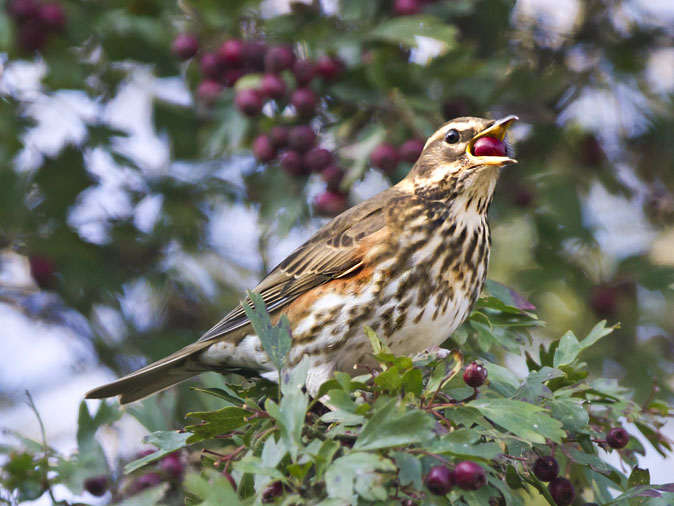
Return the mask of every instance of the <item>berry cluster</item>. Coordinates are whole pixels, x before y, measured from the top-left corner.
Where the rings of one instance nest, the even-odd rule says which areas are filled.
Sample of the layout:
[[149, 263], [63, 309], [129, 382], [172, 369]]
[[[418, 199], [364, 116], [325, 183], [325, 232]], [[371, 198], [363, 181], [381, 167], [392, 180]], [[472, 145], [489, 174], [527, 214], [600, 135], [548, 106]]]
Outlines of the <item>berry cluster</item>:
[[[277, 162], [289, 174], [295, 177], [303, 177], [313, 173], [319, 173], [326, 184], [326, 190], [313, 203], [320, 214], [335, 215], [347, 208], [347, 199], [340, 187], [344, 173], [331, 151], [317, 145], [317, 136], [309, 121], [317, 114], [321, 98], [316, 90], [321, 88], [318, 78], [324, 85], [336, 81], [344, 69], [344, 64], [336, 56], [326, 55], [316, 60], [298, 58], [290, 45], [269, 46], [258, 40], [246, 41], [230, 38], [213, 51], [203, 51], [199, 58], [201, 72], [204, 77], [196, 91], [197, 98], [204, 103], [210, 103], [217, 99], [224, 87], [233, 87], [241, 77], [247, 74], [258, 74], [260, 79], [251, 81], [254, 85], [237, 90], [234, 101], [236, 108], [245, 116], [252, 118], [260, 116], [266, 103], [272, 103], [270, 110], [285, 117], [289, 116], [294, 119], [291, 125], [275, 124], [269, 131], [261, 133], [253, 140], [252, 149], [255, 158], [262, 163]], [[198, 55], [200, 48], [198, 38], [190, 34], [180, 34], [172, 43], [172, 52], [178, 60], [186, 60]]]
[[463, 461], [456, 464], [454, 471], [443, 465], [433, 466], [426, 477], [425, 484], [429, 491], [436, 495], [445, 495], [450, 492], [453, 486], [455, 485], [464, 490], [474, 491], [479, 489], [486, 484], [486, 474], [484, 469], [478, 464], [472, 461]]
[[370, 156], [371, 164], [385, 173], [390, 174], [396, 170], [401, 160], [411, 163], [415, 163], [424, 148], [424, 143], [421, 139], [412, 138], [403, 143], [399, 148], [389, 143], [383, 143], [377, 146], [372, 152]]
[[18, 23], [17, 42], [23, 50], [32, 51], [43, 49], [50, 34], [62, 30], [66, 20], [65, 12], [62, 5], [57, 2], [40, 3], [35, 0], [9, 0], [6, 5], [6, 12]]

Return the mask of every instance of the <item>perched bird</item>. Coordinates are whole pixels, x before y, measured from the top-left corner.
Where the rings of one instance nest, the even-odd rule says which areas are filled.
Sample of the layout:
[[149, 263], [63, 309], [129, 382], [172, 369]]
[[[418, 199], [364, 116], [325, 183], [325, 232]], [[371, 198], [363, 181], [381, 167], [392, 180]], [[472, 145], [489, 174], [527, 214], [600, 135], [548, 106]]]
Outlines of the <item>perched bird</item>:
[[[285, 314], [289, 320], [293, 342], [287, 361], [289, 367], [297, 366], [304, 356], [309, 356], [308, 391], [313, 394], [336, 371], [359, 373], [363, 365], [372, 365], [371, 344], [363, 329], [367, 324], [395, 354], [414, 354], [442, 343], [465, 320], [478, 297], [486, 277], [491, 241], [487, 214], [502, 167], [514, 163], [503, 140], [507, 129], [517, 117], [511, 115], [498, 121], [462, 116], [443, 125], [428, 139], [419, 158], [407, 176], [397, 184], [337, 216], [277, 266], [256, 286], [274, 320]], [[123, 378], [87, 392], [86, 398], [104, 398], [119, 395], [121, 404], [132, 402], [167, 388], [204, 371], [252, 371], [274, 381], [278, 375], [240, 304], [194, 343]]]

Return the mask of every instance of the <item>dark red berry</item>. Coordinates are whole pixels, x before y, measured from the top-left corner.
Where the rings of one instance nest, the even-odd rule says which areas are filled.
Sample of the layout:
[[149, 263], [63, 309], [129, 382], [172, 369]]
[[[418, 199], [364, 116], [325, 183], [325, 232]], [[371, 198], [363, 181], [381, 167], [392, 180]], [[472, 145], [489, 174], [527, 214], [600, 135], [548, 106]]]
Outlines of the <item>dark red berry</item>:
[[66, 18], [65, 16], [65, 12], [62, 5], [56, 2], [42, 4], [39, 9], [39, 19], [47, 30], [59, 31], [64, 27]]
[[296, 80], [299, 86], [304, 86], [311, 82], [311, 80], [315, 77], [317, 69], [315, 63], [311, 61], [307, 60], [297, 60], [293, 65], [292, 70]]
[[342, 72], [344, 68], [344, 65], [342, 61], [335, 57], [329, 56], [323, 56], [316, 62], [316, 72], [323, 78], [325, 82], [332, 82], [336, 80]]
[[282, 167], [291, 175], [295, 176], [299, 176], [303, 175], [307, 172], [302, 155], [295, 151], [290, 150], [283, 152], [280, 156], [280, 162]]
[[316, 107], [316, 96], [312, 90], [307, 88], [298, 88], [291, 94], [291, 103], [295, 108], [299, 116], [305, 118], [310, 117], [314, 114]]
[[260, 135], [253, 141], [252, 148], [253, 153], [256, 159], [262, 163], [266, 163], [272, 161], [276, 156], [276, 150], [273, 145], [269, 136], [267, 135]]
[[507, 151], [505, 143], [496, 138], [490, 137], [481, 137], [473, 144], [472, 149], [473, 155], [478, 157], [487, 156], [503, 157], [507, 155]]
[[105, 494], [109, 487], [109, 479], [105, 476], [95, 476], [97, 477], [92, 477], [85, 480], [83, 485], [85, 490], [95, 497], [100, 497]]
[[471, 112], [470, 107], [466, 101], [461, 99], [456, 98], [446, 101], [442, 106], [444, 118], [448, 120], [464, 116], [468, 116]]
[[223, 84], [228, 87], [233, 87], [238, 80], [245, 75], [245, 71], [242, 69], [226, 69], [223, 73], [222, 80]]
[[159, 473], [155, 472], [149, 472], [139, 477], [130, 485], [129, 489], [129, 493], [132, 495], [140, 492], [146, 489], [156, 485], [163, 481], [163, 477]]
[[562, 477], [558, 477], [549, 482], [548, 489], [553, 499], [558, 506], [566, 506], [571, 505], [575, 497], [575, 490], [572, 484], [568, 479]]
[[314, 199], [314, 207], [317, 212], [318, 213], [325, 216], [334, 216], [344, 211], [348, 208], [348, 204], [347, 195], [341, 192], [328, 189]]
[[245, 89], [237, 92], [235, 99], [235, 104], [238, 110], [243, 114], [247, 116], [252, 117], [259, 115], [263, 106], [263, 95], [259, 90], [253, 89]]
[[292, 68], [295, 61], [295, 56], [291, 48], [287, 46], [276, 46], [269, 49], [266, 54], [264, 62], [265, 64], [265, 70], [270, 73], [278, 73], [284, 70]]
[[244, 44], [241, 40], [235, 39], [230, 39], [221, 44], [218, 50], [219, 57], [225, 66], [232, 68], [238, 68], [244, 65]]
[[384, 143], [377, 146], [371, 153], [371, 161], [372, 165], [386, 172], [390, 172], [396, 169], [399, 162], [399, 154], [397, 149], [392, 144]]
[[478, 464], [472, 461], [462, 461], [457, 464], [453, 473], [454, 483], [459, 487], [465, 490], [477, 490], [486, 484], [486, 474], [483, 468]]
[[175, 38], [171, 46], [171, 50], [174, 56], [179, 60], [183, 61], [193, 57], [199, 51], [199, 42], [196, 36], [186, 33], [182, 33]]
[[318, 147], [315, 147], [309, 150], [305, 156], [305, 161], [307, 168], [314, 172], [320, 172], [332, 162], [332, 153], [326, 149]]
[[199, 84], [196, 91], [197, 98], [202, 101], [206, 103], [211, 103], [216, 101], [222, 91], [222, 85], [217, 81], [210, 79], [206, 79]]
[[19, 27], [18, 34], [18, 43], [21, 48], [30, 51], [34, 51], [42, 49], [45, 45], [47, 41], [47, 31], [39, 20], [30, 20]]
[[224, 66], [217, 53], [213, 52], [205, 52], [201, 57], [200, 64], [201, 70], [205, 77], [212, 79], [220, 79], [224, 70]]
[[266, 487], [262, 494], [262, 498], [261, 499], [262, 503], [269, 503], [274, 501], [276, 497], [282, 496], [283, 492], [283, 486], [281, 481], [275, 481]]
[[49, 288], [53, 285], [55, 273], [55, 263], [48, 257], [41, 255], [33, 255], [29, 257], [30, 273], [38, 286], [44, 289]]
[[184, 468], [183, 464], [181, 460], [180, 452], [174, 452], [162, 458], [159, 462], [159, 466], [162, 471], [171, 478], [178, 478], [183, 474]]
[[521, 208], [526, 208], [530, 206], [532, 202], [534, 197], [534, 193], [528, 186], [517, 184], [511, 191], [511, 200], [514, 205]]
[[599, 166], [603, 159], [604, 153], [597, 138], [593, 135], [587, 135], [582, 142], [582, 159], [585, 164], [589, 166]]
[[488, 374], [487, 369], [483, 365], [474, 361], [467, 366], [465, 371], [463, 375], [463, 379], [466, 384], [474, 388], [477, 388], [484, 384], [484, 383], [487, 378]]
[[533, 473], [540, 481], [548, 482], [557, 477], [559, 473], [559, 465], [556, 459], [550, 456], [541, 456], [543, 457], [538, 457], [533, 466]]
[[424, 146], [424, 142], [419, 139], [410, 139], [401, 146], [400, 151], [400, 158], [410, 163], [415, 163], [419, 157], [422, 151]]
[[412, 15], [417, 14], [421, 12], [421, 4], [419, 0], [395, 0], [393, 10], [395, 15], [402, 16]]
[[274, 148], [279, 149], [283, 148], [287, 145], [288, 137], [288, 127], [277, 125], [271, 128], [269, 135]]
[[33, 0], [9, 0], [5, 7], [9, 15], [17, 21], [21, 23], [38, 17], [39, 7], [37, 3]]
[[288, 136], [288, 146], [292, 149], [300, 153], [305, 153], [315, 145], [316, 139], [316, 135], [309, 125], [299, 125], [290, 129]]
[[590, 306], [596, 315], [601, 318], [609, 318], [615, 315], [617, 308], [617, 294], [614, 287], [603, 285], [594, 287], [590, 297]]
[[345, 173], [343, 169], [337, 165], [332, 164], [322, 170], [321, 174], [321, 178], [326, 182], [328, 188], [334, 190], [339, 190], [341, 186], [341, 183], [344, 177]]
[[431, 493], [443, 496], [450, 492], [453, 485], [453, 479], [452, 472], [445, 466], [438, 465], [431, 468], [425, 479], [425, 484]]
[[244, 66], [254, 72], [260, 72], [264, 70], [264, 65], [266, 50], [266, 45], [260, 41], [248, 41], [244, 43], [243, 50], [243, 58]]
[[622, 427], [614, 427], [607, 432], [606, 439], [607, 443], [611, 448], [616, 449], [622, 449], [628, 444], [630, 436]]
[[268, 97], [274, 99], [280, 99], [285, 95], [286, 91], [286, 83], [281, 77], [276, 74], [264, 74], [261, 79], [261, 88], [264, 94]]

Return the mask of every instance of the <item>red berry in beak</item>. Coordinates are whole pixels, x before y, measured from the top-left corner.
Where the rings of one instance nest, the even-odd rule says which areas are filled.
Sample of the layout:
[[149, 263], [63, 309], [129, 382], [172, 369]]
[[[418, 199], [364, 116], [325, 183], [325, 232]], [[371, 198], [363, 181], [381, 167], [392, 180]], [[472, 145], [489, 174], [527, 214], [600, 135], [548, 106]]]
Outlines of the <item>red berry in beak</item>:
[[504, 142], [492, 137], [480, 137], [473, 145], [472, 151], [474, 156], [490, 156], [503, 157], [507, 156], [506, 146]]

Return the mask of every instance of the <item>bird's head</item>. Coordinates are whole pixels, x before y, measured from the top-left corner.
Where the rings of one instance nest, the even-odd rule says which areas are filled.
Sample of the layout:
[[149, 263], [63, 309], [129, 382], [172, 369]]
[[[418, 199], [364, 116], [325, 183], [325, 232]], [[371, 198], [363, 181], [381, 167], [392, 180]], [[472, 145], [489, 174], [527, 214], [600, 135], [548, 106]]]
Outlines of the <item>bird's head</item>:
[[490, 199], [499, 176], [500, 170], [504, 166], [517, 163], [512, 157], [511, 149], [505, 141], [505, 137], [508, 127], [519, 118], [511, 115], [499, 120], [492, 120], [473, 117], [463, 117], [452, 120], [441, 126], [427, 141], [419, 158], [403, 184], [412, 184], [417, 194], [439, 200], [455, 193], [454, 197], [466, 194], [484, 195]]

